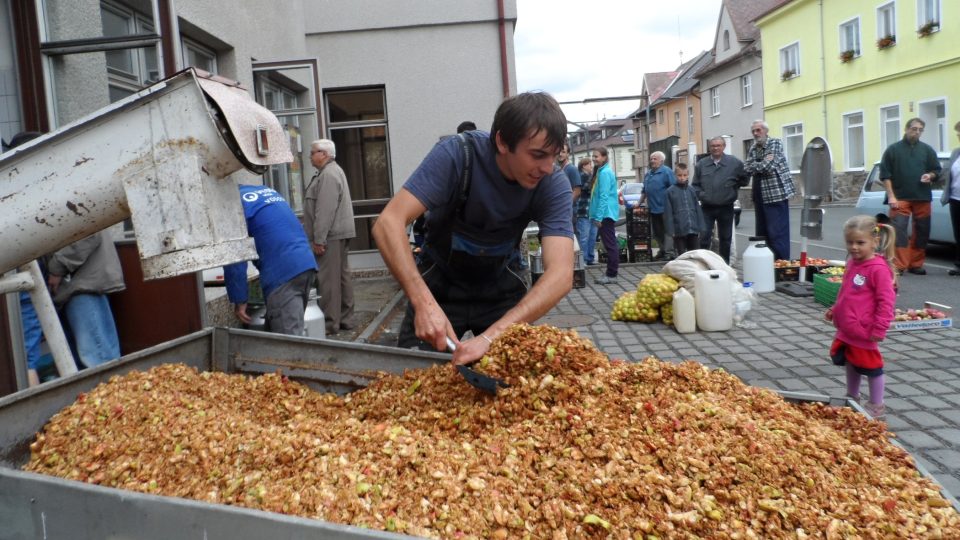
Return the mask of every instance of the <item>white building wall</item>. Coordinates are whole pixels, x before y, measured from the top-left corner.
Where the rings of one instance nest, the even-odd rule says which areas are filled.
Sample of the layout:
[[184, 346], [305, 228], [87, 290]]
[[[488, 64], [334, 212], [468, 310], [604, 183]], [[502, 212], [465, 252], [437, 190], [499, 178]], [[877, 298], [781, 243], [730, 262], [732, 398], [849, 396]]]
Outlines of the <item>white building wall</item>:
[[[240, 82], [252, 92], [253, 86], [252, 65], [253, 61], [267, 61], [305, 58], [306, 54], [304, 34], [305, 30], [305, 4], [314, 3], [301, 0], [272, 0], [268, 4], [258, 0], [232, 0], [228, 9], [223, 3], [201, 0], [177, 0], [174, 4], [178, 14], [181, 34], [217, 50], [220, 75]], [[176, 65], [182, 66], [182, 53]]]
[[[488, 130], [497, 107], [503, 98], [496, 2], [448, 2], [444, 0], [424, 0], [414, 3], [389, 0], [362, 0], [346, 2], [318, 1], [318, 17], [308, 17], [306, 24], [306, 46], [308, 54], [319, 58], [321, 85], [325, 90], [367, 86], [383, 86], [386, 93], [393, 187], [395, 193], [436, 142], [443, 136], [453, 134], [460, 121], [473, 120], [480, 129]], [[510, 92], [516, 93], [516, 79], [513, 61], [513, 37], [517, 0], [505, 0], [505, 24]]]
[[[763, 117], [763, 89], [762, 72], [759, 58], [748, 56], [737, 62], [719, 69], [700, 79], [703, 100], [701, 110], [702, 133], [705, 140], [716, 136], [731, 135], [732, 141], [726, 150], [728, 154], [744, 159], [743, 141], [751, 139], [750, 126], [752, 121]], [[752, 105], [742, 106], [740, 76], [750, 72], [752, 81]], [[710, 115], [709, 90], [714, 87], [718, 87], [720, 95], [720, 114], [715, 116]], [[705, 152], [705, 141], [698, 141], [698, 148]]]

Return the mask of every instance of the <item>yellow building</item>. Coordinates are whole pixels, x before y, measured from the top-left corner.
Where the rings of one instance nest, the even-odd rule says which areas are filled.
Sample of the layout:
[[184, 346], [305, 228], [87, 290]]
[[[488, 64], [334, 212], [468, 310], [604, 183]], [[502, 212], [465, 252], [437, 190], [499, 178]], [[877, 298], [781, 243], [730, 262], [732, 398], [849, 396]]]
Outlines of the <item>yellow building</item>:
[[761, 30], [765, 116], [772, 136], [782, 137], [792, 170], [798, 170], [805, 143], [817, 135], [825, 138], [831, 146], [835, 173], [869, 170], [888, 145], [902, 138], [904, 122], [915, 116], [927, 122], [923, 140], [939, 151], [949, 151], [954, 142], [951, 136], [953, 124], [960, 118], [960, 25], [960, 2], [953, 0], [792, 0], [759, 17], [755, 23]]

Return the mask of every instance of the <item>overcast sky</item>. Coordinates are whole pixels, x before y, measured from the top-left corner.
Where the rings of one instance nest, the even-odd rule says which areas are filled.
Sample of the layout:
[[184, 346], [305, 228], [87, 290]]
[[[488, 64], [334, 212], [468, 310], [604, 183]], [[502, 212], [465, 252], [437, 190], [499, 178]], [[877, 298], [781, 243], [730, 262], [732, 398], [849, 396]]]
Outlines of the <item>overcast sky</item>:
[[[518, 0], [518, 19], [514, 36], [518, 91], [546, 90], [560, 101], [580, 101], [585, 99], [637, 95], [641, 93], [643, 72], [673, 71], [680, 64], [680, 50], [684, 61], [690, 60], [702, 51], [712, 48], [721, 0]], [[639, 106], [637, 101], [609, 101], [601, 104], [562, 106], [569, 120], [584, 122], [628, 114]]]

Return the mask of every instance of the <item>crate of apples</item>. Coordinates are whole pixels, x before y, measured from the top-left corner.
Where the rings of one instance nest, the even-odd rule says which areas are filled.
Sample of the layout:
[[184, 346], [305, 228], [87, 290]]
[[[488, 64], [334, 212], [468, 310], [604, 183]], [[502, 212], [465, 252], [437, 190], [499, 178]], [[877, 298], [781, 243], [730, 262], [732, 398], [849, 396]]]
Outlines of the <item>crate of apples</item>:
[[911, 309], [905, 310], [898, 308], [895, 311], [894, 321], [901, 321], [937, 319], [943, 319], [947, 318], [947, 314], [944, 312], [933, 308]]
[[923, 308], [919, 309], [896, 309], [893, 322], [891, 323], [890, 330], [894, 331], [917, 330], [922, 330], [952, 327], [952, 308], [944, 305], [931, 302], [925, 302]]

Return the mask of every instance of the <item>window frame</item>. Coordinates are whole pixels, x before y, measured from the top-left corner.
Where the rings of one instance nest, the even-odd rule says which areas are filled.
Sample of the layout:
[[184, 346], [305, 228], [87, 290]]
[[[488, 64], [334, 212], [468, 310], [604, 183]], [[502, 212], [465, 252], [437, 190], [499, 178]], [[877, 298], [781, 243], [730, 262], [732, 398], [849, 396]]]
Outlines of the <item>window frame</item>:
[[688, 134], [694, 134], [695, 118], [694, 113], [694, 108], [692, 105], [688, 107], [687, 113], [688, 130]]
[[[844, 147], [844, 166], [846, 171], [861, 171], [865, 170], [866, 162], [866, 143], [865, 114], [863, 109], [842, 113], [841, 117]], [[859, 143], [860, 149], [860, 154], [862, 162], [858, 165], [851, 162], [851, 148], [853, 148], [851, 141], [851, 129], [859, 129], [860, 139]], [[860, 119], [858, 124], [851, 123], [850, 119], [858, 114]]]
[[[108, 85], [108, 89], [115, 89], [132, 94], [160, 80], [161, 76], [159, 49], [156, 52], [156, 67], [155, 74], [151, 76], [151, 71], [148, 66], [149, 48], [126, 48], [113, 51], [104, 51]], [[100, 0], [99, 5], [101, 13], [105, 10], [126, 19], [128, 32], [127, 36], [151, 35], [154, 31], [153, 21], [147, 19], [146, 15], [133, 9], [129, 6], [108, 0]], [[135, 72], [128, 72], [124, 70], [110, 65], [109, 56], [110, 52], [123, 52], [130, 55], [131, 66]], [[116, 39], [116, 37], [106, 39]]]
[[748, 73], [741, 76], [740, 79], [741, 92], [742, 108], [752, 106], [753, 102], [752, 97], [752, 73]]
[[[881, 105], [879, 108], [879, 125], [881, 149], [881, 153], [888, 147], [901, 139], [901, 124], [900, 103], [893, 103], [895, 104]], [[894, 126], [894, 136], [892, 140], [887, 139], [887, 124], [891, 122]], [[895, 119], [887, 119], [885, 112], [892, 109], [896, 109], [897, 114]]]
[[720, 115], [720, 103], [719, 86], [716, 86], [709, 89], [709, 93], [711, 105], [711, 117], [716, 117]]
[[[858, 15], [838, 24], [839, 36], [839, 44], [841, 54], [852, 49], [854, 53], [853, 57], [856, 58], [862, 55], [862, 44], [861, 23], [860, 16]], [[852, 44], [847, 42], [848, 35], [846, 29], [851, 26], [854, 30], [854, 37], [855, 43]]]
[[[896, 38], [897, 34], [896, 5], [896, 0], [892, 0], [881, 5], [876, 8], [877, 29], [877, 39], [879, 40], [889, 36]], [[890, 30], [887, 34], [885, 27], [886, 17], [882, 16], [883, 13], [888, 10], [890, 11]]]
[[[800, 66], [801, 62], [800, 53], [801, 55], [799, 39], [784, 46], [779, 49], [779, 55], [781, 79], [786, 80], [792, 79], [800, 76], [801, 74]], [[794, 58], [795, 65], [792, 68], [789, 64], [790, 56], [790, 51], [795, 51]], [[789, 70], [792, 70], [793, 74], [788, 77], [784, 77], [781, 75]]]
[[723, 35], [723, 50], [726, 51], [730, 49], [730, 34], [728, 29], [725, 29]]
[[[390, 116], [387, 98], [387, 90], [385, 85], [366, 86], [325, 89], [322, 94], [323, 111], [326, 122], [324, 132], [329, 139], [335, 140], [334, 131], [371, 128], [383, 128], [384, 134], [386, 185], [387, 196], [382, 198], [361, 198], [351, 193], [357, 235], [350, 244], [358, 242], [367, 237], [365, 226], [368, 220], [375, 220], [395, 193], [392, 174], [392, 162], [389, 125]], [[334, 122], [330, 110], [330, 96], [351, 93], [368, 92], [372, 90], [380, 91], [383, 108], [383, 117], [369, 120], [354, 120]], [[351, 245], [350, 252], [363, 253], [376, 252], [378, 249], [370, 236], [370, 247], [361, 248]], [[344, 149], [338, 146], [338, 160], [342, 166], [347, 167], [339, 158], [344, 153]], [[363, 183], [365, 191], [370, 184]]]
[[[942, 4], [941, 0], [917, 0], [916, 21], [916, 27], [918, 30], [929, 22], [935, 22], [939, 25], [931, 32], [938, 32], [942, 24]], [[936, 12], [934, 17], [931, 17], [930, 14], [926, 13], [926, 5], [927, 1], [933, 3]]]
[[[219, 74], [218, 59], [218, 55], [216, 50], [198, 41], [187, 36], [181, 36], [181, 42], [180, 44], [182, 68], [193, 67], [197, 67], [215, 75]], [[213, 70], [209, 70], [192, 64], [188, 61], [188, 54], [192, 51], [210, 59], [212, 63]]]
[[675, 124], [674, 129], [674, 135], [679, 136], [681, 133], [681, 112], [677, 109], [674, 113], [674, 120]]
[[[803, 139], [804, 133], [804, 125], [802, 121], [790, 124], [786, 124], [781, 127], [781, 131], [784, 153], [790, 167], [791, 173], [798, 173], [800, 170], [800, 166], [802, 159], [802, 153], [804, 145]], [[790, 166], [793, 159], [790, 149], [789, 139], [795, 137], [800, 137], [801, 156], [796, 156], [796, 168]], [[789, 134], [786, 133], [789, 128], [799, 128], [798, 132]]]

